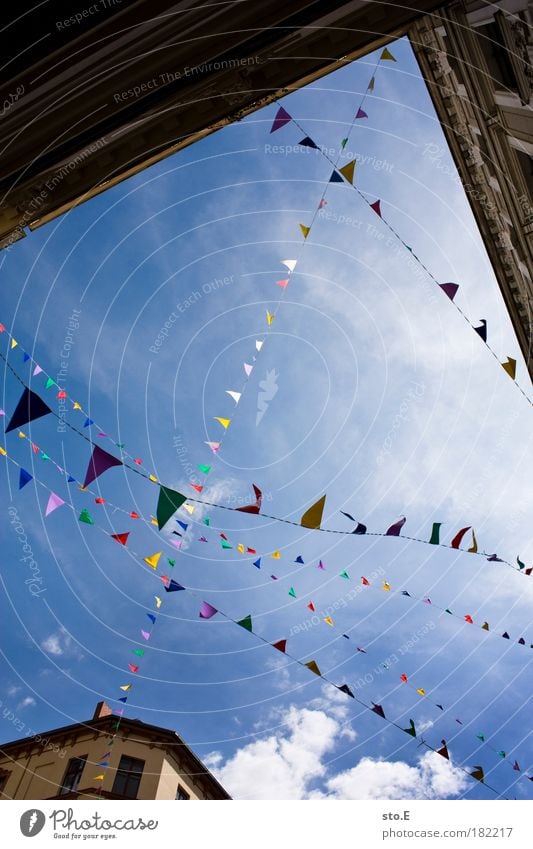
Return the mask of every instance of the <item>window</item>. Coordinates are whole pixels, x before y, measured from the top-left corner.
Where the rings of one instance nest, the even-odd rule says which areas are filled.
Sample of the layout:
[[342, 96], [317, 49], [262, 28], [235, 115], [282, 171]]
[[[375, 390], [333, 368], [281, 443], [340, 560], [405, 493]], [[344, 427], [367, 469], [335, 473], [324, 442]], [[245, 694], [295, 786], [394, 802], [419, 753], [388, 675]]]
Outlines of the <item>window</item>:
[[60, 790], [60, 794], [64, 794], [76, 791], [79, 785], [82, 773], [85, 766], [88, 755], [84, 755], [79, 757], [71, 758], [68, 763], [62, 786]]
[[136, 799], [145, 763], [143, 760], [137, 759], [129, 756], [123, 755], [120, 760], [113, 786], [113, 793], [132, 799]]
[[175, 798], [177, 800], [190, 800], [190, 794], [186, 792], [182, 786], [178, 785]]

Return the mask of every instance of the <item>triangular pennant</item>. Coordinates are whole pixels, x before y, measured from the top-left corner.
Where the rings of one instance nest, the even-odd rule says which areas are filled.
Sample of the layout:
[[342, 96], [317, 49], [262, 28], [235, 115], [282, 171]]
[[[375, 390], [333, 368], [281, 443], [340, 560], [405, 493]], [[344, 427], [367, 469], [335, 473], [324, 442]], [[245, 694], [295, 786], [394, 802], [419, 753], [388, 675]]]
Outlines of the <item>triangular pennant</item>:
[[48, 406], [36, 393], [25, 387], [15, 409], [8, 425], [4, 431], [7, 433], [52, 412]]
[[67, 483], [75, 482], [75, 478], [70, 475], [69, 474], [67, 481]]
[[110, 536], [114, 539], [120, 544], [126, 546], [129, 535], [129, 532], [124, 532], [126, 533], [113, 534]]
[[487, 339], [487, 321], [484, 319], [481, 320], [481, 325], [477, 327], [474, 327], [474, 329], [478, 334], [482, 340], [486, 343]]
[[373, 76], [370, 81], [367, 88], [368, 91], [373, 91], [375, 86], [375, 80], [374, 76]]
[[34, 375], [32, 376], [37, 376], [38, 374], [42, 372], [42, 368], [37, 364], [36, 364], [32, 374]]
[[281, 264], [285, 265], [291, 273], [293, 272], [297, 264], [297, 260], [295, 259], [289, 259], [287, 260], [283, 260], [282, 259]]
[[93, 451], [88, 466], [83, 485], [85, 488], [100, 475], [108, 469], [114, 466], [122, 465], [122, 461], [104, 450], [98, 446], [94, 446]]
[[334, 623], [330, 616], [326, 617], [325, 616], [323, 621], [327, 624], [332, 627], [334, 626]]
[[341, 141], [341, 148], [343, 151], [345, 147], [348, 142], [348, 138], [343, 138]]
[[23, 488], [26, 484], [30, 482], [33, 478], [31, 474], [21, 467], [19, 477], [19, 490]]
[[274, 132], [281, 128], [291, 121], [292, 119], [288, 112], [282, 107], [280, 107], [277, 112], [270, 130], [270, 134]]
[[439, 284], [440, 288], [442, 289], [449, 299], [453, 301], [459, 287], [458, 285], [452, 282], [447, 282], [449, 283]]
[[300, 522], [300, 526], [319, 530], [321, 522], [326, 499], [326, 495], [324, 495], [302, 515]]
[[161, 530], [178, 509], [185, 503], [187, 497], [180, 493], [164, 486], [160, 484], [160, 489], [156, 513], [157, 517], [157, 525], [159, 530]]
[[48, 377], [45, 385], [45, 389], [48, 389], [56, 385], [54, 381], [51, 377]]
[[507, 357], [507, 361], [504, 363], [502, 363], [502, 366], [511, 379], [515, 381], [516, 371], [516, 359], [510, 358], [512, 357]]
[[[226, 390], [226, 392], [235, 402], [237, 404], [239, 403], [241, 396], [242, 393], [231, 390]], [[210, 467], [205, 467], [208, 468]]]
[[203, 619], [210, 619], [218, 612], [217, 609], [207, 602], [203, 601], [201, 605], [199, 613], [199, 617]]
[[258, 558], [257, 560], [253, 562], [253, 564], [256, 568], [260, 569], [261, 567], [261, 558]]
[[[55, 510], [60, 507], [65, 503], [64, 500], [54, 493], [52, 492], [49, 497], [47, 505], [45, 512], [45, 517], [46, 517]], [[86, 521], [82, 519], [80, 515], [80, 521]], [[92, 524], [92, 519], [90, 523]]]
[[91, 517], [87, 509], [83, 509], [80, 514], [79, 517], [79, 521], [90, 525], [94, 524], [94, 522]]
[[349, 576], [347, 572], [345, 571], [344, 571], [340, 573], [340, 577], [347, 579], [349, 579]]
[[315, 611], [315, 607], [313, 603], [311, 602], [310, 601], [307, 605], [308, 609], [312, 611], [313, 612]]
[[318, 676], [321, 676], [321, 673], [317, 664], [314, 660], [305, 663], [304, 665], [311, 671]]
[[272, 314], [267, 310], [266, 311], [267, 325], [270, 326], [271, 326], [274, 320], [275, 316]]
[[[198, 464], [197, 465], [198, 469], [204, 474], [209, 474], [211, 467], [210, 465]], [[239, 396], [240, 398], [240, 394], [239, 392]]]
[[151, 635], [150, 634], [150, 633], [142, 629], [141, 629], [140, 633], [145, 640], [149, 640]]
[[378, 200], [371, 204], [370, 203], [370, 208], [377, 214], [381, 217], [382, 217], [380, 204], [380, 200], [378, 198]]
[[156, 619], [155, 615], [150, 613], [146, 613], [147, 618], [151, 621], [152, 624], [155, 624], [156, 620]]
[[467, 531], [470, 530], [470, 526], [467, 526], [459, 531], [455, 536], [451, 542], [451, 547], [457, 549], [459, 548], [462, 540]]
[[429, 543], [435, 545], [439, 545], [440, 539], [440, 530], [442, 523], [433, 523], [432, 531]]
[[272, 559], [280, 559], [281, 557], [281, 553], [279, 550], [275, 550], [271, 555]]
[[390, 52], [387, 48], [384, 48], [380, 56], [380, 61], [387, 60], [396, 62], [395, 58]]
[[224, 429], [228, 428], [232, 420], [228, 419], [219, 417], [212, 417], [222, 425]]
[[477, 541], [474, 530], [472, 528], [472, 545], [469, 549], [468, 547], [468, 552], [473, 553], [477, 553], [478, 549]]
[[254, 483], [252, 485], [256, 499], [255, 503], [253, 504], [246, 505], [242, 507], [235, 508], [236, 511], [255, 514], [259, 514], [261, 509], [262, 499], [262, 492]]
[[344, 182], [342, 177], [337, 170], [334, 170], [330, 178], [329, 182], [332, 183], [342, 183]]
[[276, 285], [280, 286], [281, 288], [285, 289], [289, 283], [289, 278], [277, 281], [276, 280]]
[[436, 753], [440, 755], [446, 759], [449, 760], [449, 753], [447, 747], [446, 741], [443, 739], [441, 741], [441, 748], [437, 750], [436, 749]]
[[352, 698], [355, 698], [354, 694], [350, 688], [347, 684], [337, 685], [337, 689], [346, 694]]
[[137, 649], [132, 650], [135, 655], [140, 657], [144, 656], [145, 652], [143, 649], [135, 648]]
[[296, 594], [294, 588], [292, 587], [291, 586], [288, 592], [288, 593], [291, 597], [296, 598]]
[[384, 711], [381, 705], [372, 702], [372, 706], [371, 710], [383, 718], [386, 718], [385, 715]]
[[196, 492], [201, 493], [203, 490], [203, 486], [197, 484], [191, 483], [189, 484]]
[[409, 719], [409, 728], [404, 728], [403, 731], [408, 734], [416, 738], [416, 731], [414, 721], [411, 719]]
[[272, 647], [284, 653], [285, 653], [286, 649], [286, 645], [287, 639], [283, 639], [273, 644], [272, 643]]
[[368, 118], [368, 116], [366, 112], [360, 108], [359, 108], [357, 113], [356, 115], [356, 119], [359, 119]]
[[212, 442], [208, 441], [204, 444], [207, 444], [214, 454], [217, 454], [219, 450], [220, 446], [220, 442]]
[[317, 567], [319, 570], [325, 571], [325, 567], [322, 561], [323, 560], [319, 560], [319, 564], [318, 562]]
[[247, 615], [247, 616], [243, 618], [243, 619], [236, 622], [236, 624], [251, 632], [252, 630], [252, 620], [251, 615]]
[[246, 363], [244, 363], [243, 366], [246, 376], [248, 376], [249, 377], [253, 369], [253, 365]]
[[385, 535], [399, 536], [402, 529], [406, 522], [406, 518], [402, 517], [401, 519], [389, 527], [385, 533]]
[[475, 766], [470, 774], [471, 776], [482, 783], [484, 782], [484, 771], [482, 767], [480, 766]]
[[306, 239], [310, 231], [310, 227], [306, 226], [302, 224], [299, 224], [299, 226], [304, 237], [304, 239]]
[[135, 665], [132, 664], [128, 662], [128, 666], [131, 672], [133, 673], [137, 673], [139, 669], [139, 666]]
[[294, 562], [300, 564], [304, 564], [304, 561], [301, 555], [298, 555]]
[[353, 184], [354, 172], [356, 161], [357, 160], [353, 160], [345, 165], [340, 169], [340, 173], [344, 176], [348, 183]]
[[157, 568], [159, 560], [162, 554], [161, 551], [149, 556], [143, 558], [144, 562], [151, 566], [154, 570]]
[[257, 351], [260, 351], [264, 343], [264, 340], [256, 340], [255, 342], [255, 346]]
[[315, 149], [319, 149], [315, 142], [309, 137], [307, 136], [298, 143], [298, 146], [302, 146], [309, 147]]

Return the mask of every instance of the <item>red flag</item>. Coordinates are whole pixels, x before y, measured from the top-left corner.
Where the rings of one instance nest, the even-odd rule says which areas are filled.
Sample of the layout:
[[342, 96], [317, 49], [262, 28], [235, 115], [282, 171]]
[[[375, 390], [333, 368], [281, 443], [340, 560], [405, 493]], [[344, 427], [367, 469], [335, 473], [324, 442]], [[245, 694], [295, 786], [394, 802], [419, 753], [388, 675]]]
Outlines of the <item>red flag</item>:
[[129, 531], [124, 533], [114, 534], [111, 535], [113, 539], [115, 539], [119, 544], [126, 546], [129, 535]]

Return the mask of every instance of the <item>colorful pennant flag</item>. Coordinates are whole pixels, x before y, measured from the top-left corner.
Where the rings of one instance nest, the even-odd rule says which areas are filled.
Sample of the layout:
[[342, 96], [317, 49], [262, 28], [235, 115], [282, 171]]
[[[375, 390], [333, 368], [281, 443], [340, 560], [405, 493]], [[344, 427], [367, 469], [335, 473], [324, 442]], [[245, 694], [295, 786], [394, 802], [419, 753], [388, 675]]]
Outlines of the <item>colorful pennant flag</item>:
[[356, 163], [356, 160], [353, 160], [341, 168], [340, 172], [344, 177], [347, 181], [349, 183], [353, 185], [354, 171]]
[[282, 107], [280, 107], [277, 112], [270, 130], [270, 133], [277, 131], [291, 121], [292, 119], [288, 112]]
[[510, 358], [512, 357], [507, 357], [507, 361], [504, 363], [502, 363], [502, 366], [511, 379], [515, 381], [516, 371], [516, 359]]
[[186, 500], [186, 496], [170, 488], [160, 485], [160, 489], [156, 513], [157, 517], [157, 525], [159, 530], [161, 530], [178, 509], [183, 505]]
[[452, 282], [447, 282], [449, 283], [439, 284], [440, 288], [442, 289], [449, 299], [453, 301], [459, 287], [458, 285]]
[[320, 499], [307, 510], [302, 516], [300, 522], [300, 526], [312, 529], [319, 529], [321, 522], [326, 499], [326, 495], [323, 495]]
[[[226, 392], [235, 402], [237, 404], [239, 403], [242, 393], [231, 390], [226, 390]], [[205, 467], [203, 468], [208, 468], [208, 471], [210, 467]]]
[[104, 450], [98, 446], [94, 446], [92, 455], [89, 462], [83, 485], [85, 488], [100, 475], [108, 469], [114, 466], [123, 465], [122, 461]]
[[236, 508], [234, 509], [237, 511], [254, 514], [259, 514], [261, 509], [262, 501], [262, 492], [254, 483], [252, 485], [256, 499], [255, 503]]
[[151, 566], [154, 570], [157, 569], [158, 563], [162, 554], [161, 550], [153, 555], [143, 558], [144, 562]]
[[203, 619], [210, 619], [218, 612], [217, 609], [207, 602], [203, 601], [201, 605], [199, 613], [199, 617]]
[[33, 478], [31, 474], [21, 467], [19, 477], [19, 490], [23, 488], [26, 484], [30, 482]]
[[5, 434], [24, 425], [48, 414], [52, 412], [48, 405], [35, 393], [25, 386], [8, 425], [5, 430]]
[[[55, 510], [60, 507], [66, 502], [56, 494], [52, 492], [49, 497], [47, 505], [45, 512], [45, 517], [46, 517]], [[83, 518], [82, 520], [80, 515], [80, 521], [85, 521]]]
[[406, 518], [402, 517], [401, 519], [389, 527], [385, 534], [391, 536], [399, 536], [402, 529], [406, 522]]

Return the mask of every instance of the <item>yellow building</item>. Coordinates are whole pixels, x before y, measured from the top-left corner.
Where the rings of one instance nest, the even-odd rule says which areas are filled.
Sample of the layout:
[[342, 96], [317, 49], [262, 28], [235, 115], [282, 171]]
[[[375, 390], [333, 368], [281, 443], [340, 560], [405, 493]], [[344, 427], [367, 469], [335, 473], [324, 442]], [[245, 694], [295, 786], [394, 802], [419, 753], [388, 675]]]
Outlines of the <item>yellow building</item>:
[[[92, 719], [0, 745], [0, 798], [5, 799], [151, 799], [178, 800], [231, 799], [229, 795], [193, 752], [174, 731], [135, 720], [117, 717], [105, 702], [99, 702]], [[104, 775], [103, 781], [94, 779], [99, 775]]]

